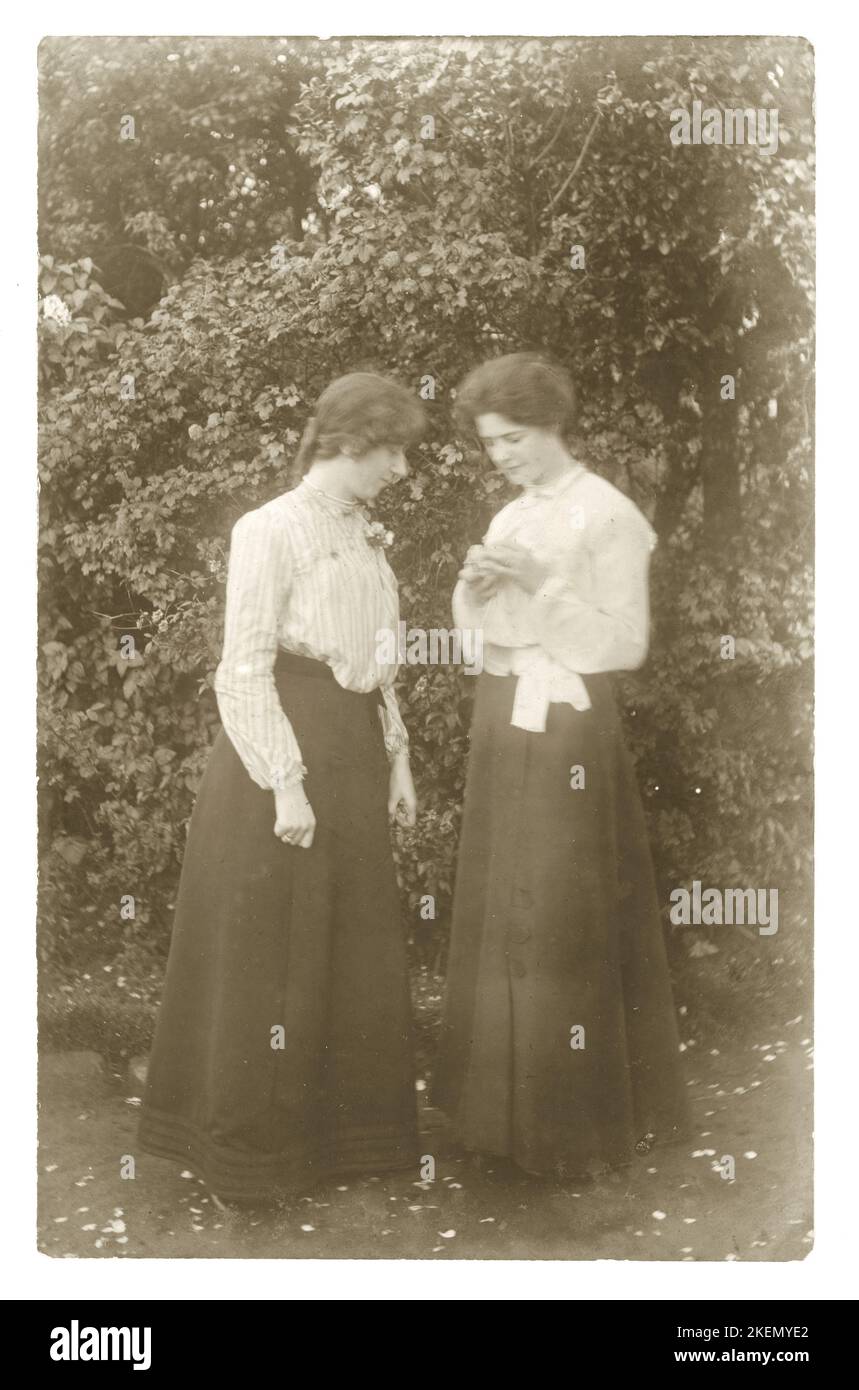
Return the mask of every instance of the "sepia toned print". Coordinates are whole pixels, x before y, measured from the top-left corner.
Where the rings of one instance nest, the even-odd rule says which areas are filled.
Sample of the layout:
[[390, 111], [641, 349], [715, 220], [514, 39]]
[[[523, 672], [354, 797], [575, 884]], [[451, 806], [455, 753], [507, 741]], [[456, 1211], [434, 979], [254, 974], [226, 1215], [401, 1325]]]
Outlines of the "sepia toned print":
[[789, 37], [246, 38], [50, 37], [39, 45], [40, 721], [39, 1250], [56, 1257], [799, 1262], [811, 1251], [811, 879], [814, 149], [811, 47]]

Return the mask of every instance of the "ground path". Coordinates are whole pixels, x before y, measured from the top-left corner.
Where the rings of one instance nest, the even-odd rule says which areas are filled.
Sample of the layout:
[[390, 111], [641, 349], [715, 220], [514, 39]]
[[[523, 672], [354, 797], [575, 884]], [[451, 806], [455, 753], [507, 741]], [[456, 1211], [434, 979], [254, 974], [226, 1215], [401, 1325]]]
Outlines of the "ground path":
[[[435, 1182], [404, 1174], [334, 1180], [277, 1212], [223, 1212], [214, 1205], [203, 1184], [169, 1160], [139, 1154], [134, 1180], [120, 1177], [120, 1156], [134, 1153], [140, 1085], [106, 1069], [95, 1053], [48, 1053], [40, 1062], [39, 1249], [55, 1257], [239, 1258], [604, 1259], [715, 1261], [802, 1260], [811, 1248], [811, 1050], [807, 1024], [798, 1017], [768, 1026], [771, 1032], [718, 1047], [690, 1046], [685, 1057], [696, 1124], [693, 1143], [643, 1155], [625, 1174], [582, 1187], [543, 1183], [499, 1167], [478, 1169], [447, 1140], [436, 1111], [423, 1111], [426, 1151], [437, 1157]], [[718, 1166], [724, 1155], [734, 1159], [734, 1180], [722, 1178]]]

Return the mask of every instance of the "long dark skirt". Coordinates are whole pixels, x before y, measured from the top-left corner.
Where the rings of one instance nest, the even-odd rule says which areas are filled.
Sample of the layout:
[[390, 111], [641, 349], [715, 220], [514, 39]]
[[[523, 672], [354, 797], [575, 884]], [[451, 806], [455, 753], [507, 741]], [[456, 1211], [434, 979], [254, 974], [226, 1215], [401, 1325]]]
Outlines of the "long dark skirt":
[[[482, 674], [478, 679], [456, 883], [440, 1050], [431, 1093], [434, 1103], [450, 1116], [456, 1136], [466, 1148], [508, 1156], [528, 1171], [586, 1173], [629, 1162], [647, 1133], [664, 1142], [688, 1133], [687, 1104], [663, 934], [641, 801], [607, 675], [585, 678], [593, 708], [583, 713], [566, 704], [551, 704], [544, 734], [510, 726], [516, 679]], [[584, 787], [572, 787], [576, 765], [584, 771]]]
[[139, 1129], [140, 1147], [186, 1164], [222, 1197], [243, 1201], [264, 1199], [331, 1173], [416, 1166], [419, 1154], [407, 960], [387, 819], [388, 771], [377, 697], [343, 690], [326, 666], [290, 656], [279, 658], [275, 671], [278, 693], [295, 730], [308, 771], [304, 785], [318, 824], [310, 850], [285, 844], [274, 836], [275, 796], [254, 785], [223, 729], [215, 741], [193, 812], [184, 859], [162, 1002], [152, 1049]]

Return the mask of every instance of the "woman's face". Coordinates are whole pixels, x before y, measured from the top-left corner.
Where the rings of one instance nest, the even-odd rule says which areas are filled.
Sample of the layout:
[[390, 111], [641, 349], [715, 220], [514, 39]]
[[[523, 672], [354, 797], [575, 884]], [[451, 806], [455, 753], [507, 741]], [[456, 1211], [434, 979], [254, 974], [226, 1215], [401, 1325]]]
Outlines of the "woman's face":
[[386, 486], [408, 475], [408, 467], [403, 446], [381, 446], [375, 447], [354, 460], [350, 480], [351, 487], [357, 499], [369, 502], [376, 498]]
[[558, 472], [560, 438], [557, 431], [535, 426], [518, 424], [498, 413], [480, 414], [476, 420], [477, 433], [494, 467], [516, 485], [535, 485], [547, 480]]

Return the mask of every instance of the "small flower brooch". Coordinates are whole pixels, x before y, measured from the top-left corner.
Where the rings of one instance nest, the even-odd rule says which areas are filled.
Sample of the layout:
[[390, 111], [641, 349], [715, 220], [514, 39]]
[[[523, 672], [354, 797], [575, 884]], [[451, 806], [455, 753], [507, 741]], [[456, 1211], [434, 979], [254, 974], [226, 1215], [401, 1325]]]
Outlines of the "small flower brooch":
[[386, 549], [392, 545], [394, 538], [393, 532], [387, 530], [381, 522], [371, 522], [365, 518], [365, 535], [369, 544], [375, 548]]

